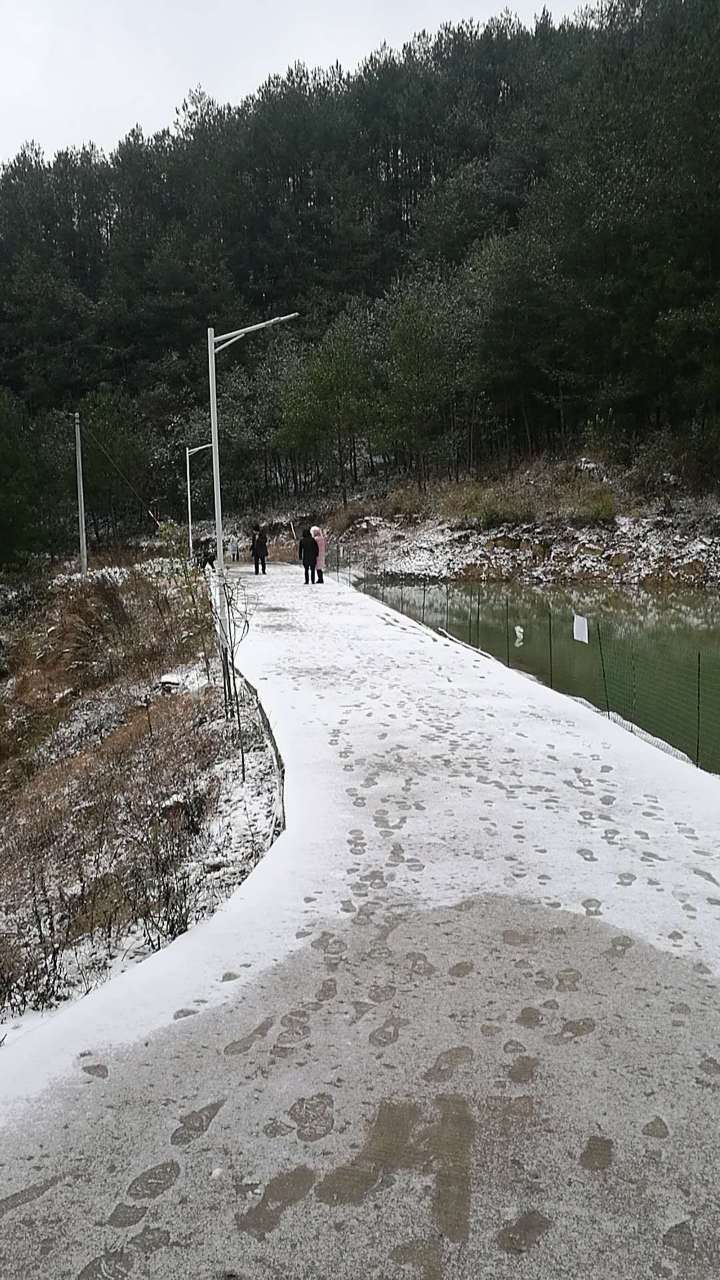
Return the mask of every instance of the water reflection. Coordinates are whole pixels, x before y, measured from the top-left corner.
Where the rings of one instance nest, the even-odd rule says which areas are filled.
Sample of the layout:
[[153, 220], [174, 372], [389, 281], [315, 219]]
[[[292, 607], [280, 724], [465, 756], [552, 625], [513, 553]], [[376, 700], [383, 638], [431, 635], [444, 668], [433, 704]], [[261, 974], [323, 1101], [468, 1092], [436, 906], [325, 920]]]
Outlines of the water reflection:
[[[704, 768], [720, 773], [720, 595], [704, 591], [663, 594], [557, 588], [537, 588], [524, 585], [413, 582], [367, 579], [366, 589], [401, 611], [434, 628], [443, 630], [562, 692], [581, 698], [668, 742]], [[575, 614], [587, 619], [587, 645], [572, 638]]]

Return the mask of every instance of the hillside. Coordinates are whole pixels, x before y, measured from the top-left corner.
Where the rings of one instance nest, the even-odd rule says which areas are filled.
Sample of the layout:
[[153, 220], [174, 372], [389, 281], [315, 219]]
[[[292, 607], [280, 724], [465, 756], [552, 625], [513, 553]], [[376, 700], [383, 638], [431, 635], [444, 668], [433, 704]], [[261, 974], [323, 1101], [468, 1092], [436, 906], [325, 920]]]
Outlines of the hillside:
[[[472, 581], [562, 584], [578, 583], [649, 588], [698, 587], [720, 584], [720, 500], [714, 495], [697, 496], [666, 470], [654, 478], [643, 467], [630, 470], [581, 456], [571, 460], [539, 461], [477, 481], [468, 479], [432, 483], [422, 490], [414, 483], [366, 485], [350, 492], [345, 505], [336, 491], [290, 507], [274, 506], [260, 511], [270, 532], [272, 558], [296, 559], [295, 534], [303, 525], [321, 521], [330, 533], [330, 570], [340, 569], [409, 578], [468, 579]], [[238, 531], [244, 547], [244, 521], [229, 517], [229, 526]]]
[[[224, 701], [206, 581], [166, 554], [162, 557], [79, 575], [55, 573], [13, 590], [0, 590], [0, 748], [0, 1049], [26, 1030], [36, 1013], [86, 993], [162, 948], [216, 910], [258, 862], [281, 826], [282, 799], [272, 751], [255, 698], [242, 688], [232, 709]], [[236, 590], [231, 594], [238, 612], [249, 606]]]
[[[237, 511], [304, 499], [334, 486], [343, 501], [360, 482], [406, 477], [422, 488], [438, 479], [478, 479], [520, 460], [601, 446], [621, 468], [658, 455], [696, 491], [714, 490], [719, 477], [720, 327], [720, 11], [714, 0], [622, 0], [556, 26], [544, 12], [530, 31], [507, 14], [481, 26], [469, 22], [418, 37], [399, 52], [382, 48], [352, 74], [295, 67], [237, 105], [218, 105], [199, 92], [189, 95], [173, 126], [149, 138], [134, 129], [109, 157], [89, 147], [48, 158], [28, 146], [0, 172], [0, 559], [11, 560], [33, 550], [62, 551], [72, 544], [74, 515], [71, 409], [83, 415], [88, 522], [100, 542], [150, 525], [148, 510], [178, 518], [183, 509], [184, 447], [207, 439], [206, 333], [297, 309], [301, 319], [274, 338], [258, 335], [219, 359], [218, 376], [226, 506]], [[200, 459], [192, 472], [198, 516], [210, 510], [207, 464]]]

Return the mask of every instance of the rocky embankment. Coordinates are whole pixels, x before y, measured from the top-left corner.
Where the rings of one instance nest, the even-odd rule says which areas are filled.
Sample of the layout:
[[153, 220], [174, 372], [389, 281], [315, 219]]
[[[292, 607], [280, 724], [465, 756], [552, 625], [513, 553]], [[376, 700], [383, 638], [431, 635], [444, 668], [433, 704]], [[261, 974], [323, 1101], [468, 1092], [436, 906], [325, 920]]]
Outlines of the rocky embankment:
[[389, 574], [428, 577], [464, 577], [471, 580], [496, 581], [521, 580], [552, 583], [592, 582], [649, 587], [694, 587], [720, 584], [720, 527], [668, 517], [619, 517], [608, 523], [583, 526], [550, 523], [508, 524], [489, 529], [478, 529], [470, 521], [450, 522], [399, 517], [393, 520], [371, 515], [353, 524], [340, 539], [347, 556]]

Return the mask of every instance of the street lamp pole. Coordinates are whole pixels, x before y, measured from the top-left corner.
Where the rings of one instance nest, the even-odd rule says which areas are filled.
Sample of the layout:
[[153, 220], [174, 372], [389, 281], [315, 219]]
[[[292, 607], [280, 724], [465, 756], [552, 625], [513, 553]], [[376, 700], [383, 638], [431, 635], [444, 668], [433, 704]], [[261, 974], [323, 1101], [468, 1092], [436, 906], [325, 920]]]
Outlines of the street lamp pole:
[[80, 414], [76, 411], [74, 415], [76, 462], [78, 501], [78, 511], [81, 573], [83, 577], [87, 577], [88, 567], [83, 477], [82, 460], [82, 450], [80, 428]]
[[222, 522], [220, 478], [215, 357], [218, 353], [251, 333], [297, 318], [299, 313], [291, 313], [220, 335], [215, 334], [214, 328], [209, 327], [207, 332], [211, 430], [216, 537], [216, 579], [218, 591], [218, 612], [221, 647], [224, 653], [227, 649], [228, 632], [227, 615], [227, 603], [224, 591], [224, 556]]
[[186, 470], [187, 492], [188, 529], [189, 551], [190, 561], [193, 557], [192, 524], [191, 492], [190, 477], [190, 457], [196, 453], [212, 447], [211, 442], [203, 445], [192, 448], [186, 447]]
[[192, 525], [191, 496], [190, 475], [190, 450], [186, 446], [186, 475], [187, 497], [188, 532], [189, 554], [189, 558], [191, 562], [193, 558]]
[[[224, 558], [219, 460], [219, 446], [215, 360], [217, 339], [213, 328], [208, 328], [208, 356], [212, 454], [216, 544], [216, 561], [215, 570], [221, 591], [224, 578]], [[223, 636], [223, 646], [227, 637]]]

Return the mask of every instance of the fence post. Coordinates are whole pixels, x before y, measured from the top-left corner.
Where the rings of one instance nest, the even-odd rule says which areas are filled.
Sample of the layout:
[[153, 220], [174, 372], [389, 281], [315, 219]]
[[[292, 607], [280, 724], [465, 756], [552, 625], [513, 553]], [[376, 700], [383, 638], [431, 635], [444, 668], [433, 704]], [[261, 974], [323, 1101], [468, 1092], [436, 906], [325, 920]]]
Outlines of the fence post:
[[404, 614], [404, 589], [405, 581], [404, 576], [401, 577], [400, 592], [400, 608], [401, 614]]
[[476, 609], [476, 628], [477, 644], [476, 646], [479, 650], [480, 646], [479, 634], [480, 628], [480, 588], [478, 584], [477, 592]]
[[600, 653], [603, 683], [608, 719], [610, 716], [610, 708], [607, 681], [601, 630], [599, 622], [597, 628]]
[[427, 584], [427, 580], [425, 577], [423, 580], [422, 609], [421, 614], [421, 620], [424, 625], [425, 619], [426, 600]]
[[631, 643], [631, 703], [630, 714], [631, 722], [635, 727], [637, 718], [636, 707], [636, 677], [635, 650], [634, 639]]
[[472, 594], [470, 594], [469, 601], [468, 624], [468, 644], [471, 645], [472, 643], [472, 623], [473, 607]]
[[339, 542], [336, 549], [336, 573], [338, 584], [340, 579], [340, 554], [341, 550]]
[[694, 762], [697, 766], [700, 770], [700, 725], [701, 697], [700, 693], [701, 687], [701, 655], [698, 651], [697, 660], [697, 730], [696, 753], [694, 753]]
[[552, 621], [552, 611], [551, 606], [548, 606], [548, 630], [549, 652], [549, 684], [552, 691], [553, 688], [553, 644]]
[[446, 583], [446, 621], [445, 630], [448, 631], [449, 629], [449, 610], [450, 588], [450, 584], [448, 580]]
[[509, 597], [506, 596], [505, 606], [506, 620], [506, 664], [509, 668], [511, 664], [510, 645], [509, 613]]
[[387, 570], [383, 569], [382, 580], [382, 586], [381, 599], [384, 604], [385, 601], [386, 579], [386, 571]]

